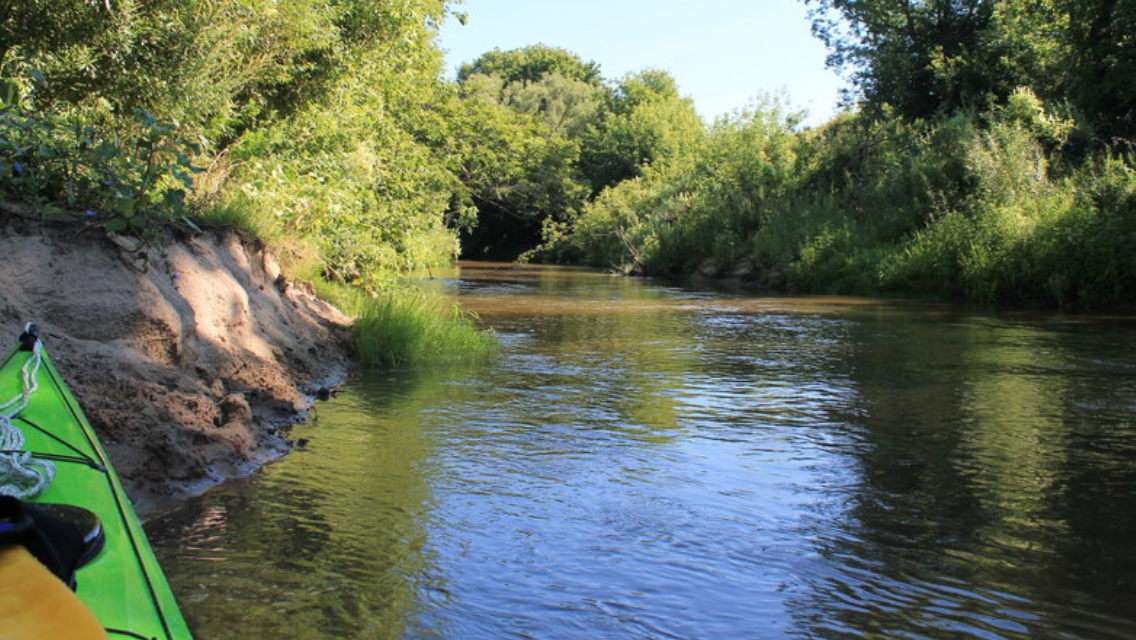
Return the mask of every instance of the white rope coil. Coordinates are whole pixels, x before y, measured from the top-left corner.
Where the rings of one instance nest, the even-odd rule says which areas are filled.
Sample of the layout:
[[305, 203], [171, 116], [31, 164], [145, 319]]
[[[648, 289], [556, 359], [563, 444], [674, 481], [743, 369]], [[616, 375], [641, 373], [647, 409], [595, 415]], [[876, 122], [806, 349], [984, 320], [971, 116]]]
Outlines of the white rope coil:
[[[37, 496], [49, 487], [56, 473], [55, 465], [49, 461], [32, 458], [31, 453], [23, 451], [25, 437], [22, 430], [12, 422], [27, 406], [38, 385], [37, 375], [42, 364], [41, 342], [35, 340], [32, 357], [28, 359], [22, 370], [23, 390], [10, 400], [0, 406], [0, 453], [0, 486], [0, 494], [23, 499]], [[27, 330], [32, 329], [29, 323]]]

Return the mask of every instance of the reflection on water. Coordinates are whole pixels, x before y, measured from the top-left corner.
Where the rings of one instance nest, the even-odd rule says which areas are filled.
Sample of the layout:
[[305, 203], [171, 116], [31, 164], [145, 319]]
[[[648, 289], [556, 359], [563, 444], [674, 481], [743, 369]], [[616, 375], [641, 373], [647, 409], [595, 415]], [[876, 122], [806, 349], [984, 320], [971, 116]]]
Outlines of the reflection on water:
[[160, 557], [192, 623], [202, 640], [236, 638], [927, 638], [1130, 638], [1136, 617], [1136, 321], [1129, 319], [969, 313], [949, 306], [834, 298], [753, 297], [684, 289], [578, 269], [472, 264], [431, 276], [426, 284], [453, 295], [495, 329], [506, 348], [498, 363], [474, 369], [360, 376], [295, 434], [311, 443], [256, 477], [218, 489], [150, 527]]

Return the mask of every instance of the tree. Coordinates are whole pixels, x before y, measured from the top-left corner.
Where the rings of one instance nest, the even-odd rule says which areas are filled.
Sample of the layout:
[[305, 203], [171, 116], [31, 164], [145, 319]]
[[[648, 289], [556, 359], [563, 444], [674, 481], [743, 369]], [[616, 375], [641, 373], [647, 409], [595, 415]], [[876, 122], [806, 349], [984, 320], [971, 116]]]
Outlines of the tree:
[[846, 71], [868, 109], [881, 110], [887, 105], [903, 116], [918, 118], [967, 106], [982, 104], [996, 88], [991, 53], [983, 38], [993, 16], [996, 0], [802, 0], [812, 7], [813, 32], [829, 47], [828, 66]]
[[1072, 46], [1072, 55], [1069, 88], [1072, 100], [1095, 121], [1098, 129], [1109, 135], [1133, 137], [1136, 133], [1136, 0], [1061, 0], [1060, 4], [1069, 14], [1069, 40]]
[[580, 81], [598, 87], [601, 81], [599, 66], [594, 62], [584, 62], [579, 56], [563, 49], [541, 45], [534, 45], [505, 51], [498, 49], [485, 53], [472, 63], [462, 65], [457, 76], [459, 83], [464, 83], [471, 75], [480, 74], [502, 78], [505, 87], [513, 83], [527, 84], [537, 82], [549, 75], [556, 74], [572, 80]]
[[889, 109], [907, 118], [922, 118], [970, 107], [986, 108], [992, 103], [1003, 104], [1019, 87], [1028, 86], [1048, 104], [1071, 103], [1097, 132], [1107, 137], [1136, 135], [1136, 9], [1136, 0], [802, 0], [812, 7], [813, 30], [829, 47], [829, 65], [847, 71], [868, 112], [881, 113]]
[[586, 130], [593, 120], [599, 104], [600, 94], [593, 84], [552, 73], [533, 83], [526, 84], [514, 83], [501, 90], [502, 103], [519, 112], [536, 117], [543, 125], [548, 136], [558, 135], [570, 139], [579, 138]]
[[15, 2], [9, 0], [0, 4], [0, 73], [4, 70], [9, 54], [15, 50], [21, 51], [23, 56], [32, 56], [67, 47], [90, 38], [107, 28], [109, 5], [85, 0], [23, 0]]
[[457, 170], [478, 210], [478, 226], [462, 233], [464, 255], [510, 260], [539, 243], [547, 221], [561, 223], [573, 218], [588, 196], [588, 189], [579, 172], [579, 139], [590, 129], [600, 100], [599, 67], [561, 49], [538, 45], [507, 51], [494, 50], [463, 66], [458, 75], [459, 104], [449, 109], [446, 120], [454, 126], [453, 157], [461, 160]]
[[581, 155], [581, 170], [591, 184], [594, 193], [628, 179], [641, 176], [645, 167], [688, 152], [699, 144], [705, 133], [704, 125], [691, 100], [680, 96], [674, 79], [666, 71], [646, 70], [637, 74], [630, 74], [605, 94], [596, 123], [584, 137]]
[[578, 144], [548, 127], [544, 112], [532, 113], [498, 102], [500, 79], [482, 74], [473, 74], [461, 85], [447, 85], [428, 102], [429, 106], [421, 115], [429, 114], [431, 121], [415, 127], [420, 139], [433, 150], [463, 185], [461, 197], [466, 207], [471, 204], [475, 209], [473, 225], [461, 224], [462, 255], [490, 259], [511, 260], [540, 242], [545, 219], [561, 221], [571, 218], [583, 203], [588, 191], [576, 168], [579, 151]]

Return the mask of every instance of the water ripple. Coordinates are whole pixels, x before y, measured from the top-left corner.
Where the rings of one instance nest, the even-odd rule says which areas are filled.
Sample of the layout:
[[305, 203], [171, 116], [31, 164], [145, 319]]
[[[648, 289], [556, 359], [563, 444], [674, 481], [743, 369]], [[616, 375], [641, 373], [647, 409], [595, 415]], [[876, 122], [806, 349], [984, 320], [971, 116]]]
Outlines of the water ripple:
[[834, 298], [758, 298], [693, 291], [579, 270], [478, 266], [440, 281], [496, 328], [505, 352], [490, 369], [363, 375], [319, 411], [319, 421], [295, 431], [311, 444], [256, 477], [226, 486], [150, 527], [163, 562], [200, 638], [660, 638], [1124, 638], [1136, 627], [1136, 511], [1136, 369], [1132, 322], [979, 316], [941, 306]]

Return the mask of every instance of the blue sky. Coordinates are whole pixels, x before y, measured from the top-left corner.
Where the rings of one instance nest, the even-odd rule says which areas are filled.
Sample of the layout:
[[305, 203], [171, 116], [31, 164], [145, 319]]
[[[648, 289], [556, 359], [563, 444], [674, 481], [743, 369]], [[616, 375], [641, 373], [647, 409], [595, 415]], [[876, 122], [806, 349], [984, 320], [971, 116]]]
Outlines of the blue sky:
[[796, 0], [468, 0], [455, 8], [470, 15], [465, 27], [450, 17], [442, 28], [440, 42], [451, 74], [462, 64], [493, 48], [509, 49], [537, 43], [565, 48], [599, 64], [605, 78], [615, 78], [646, 68], [666, 69], [677, 79], [682, 93], [692, 98], [699, 112], [708, 120], [750, 103], [756, 95], [785, 90], [794, 106], [809, 110], [808, 124], [819, 124], [833, 115], [842, 80], [824, 66], [825, 47], [811, 35], [805, 7]]

